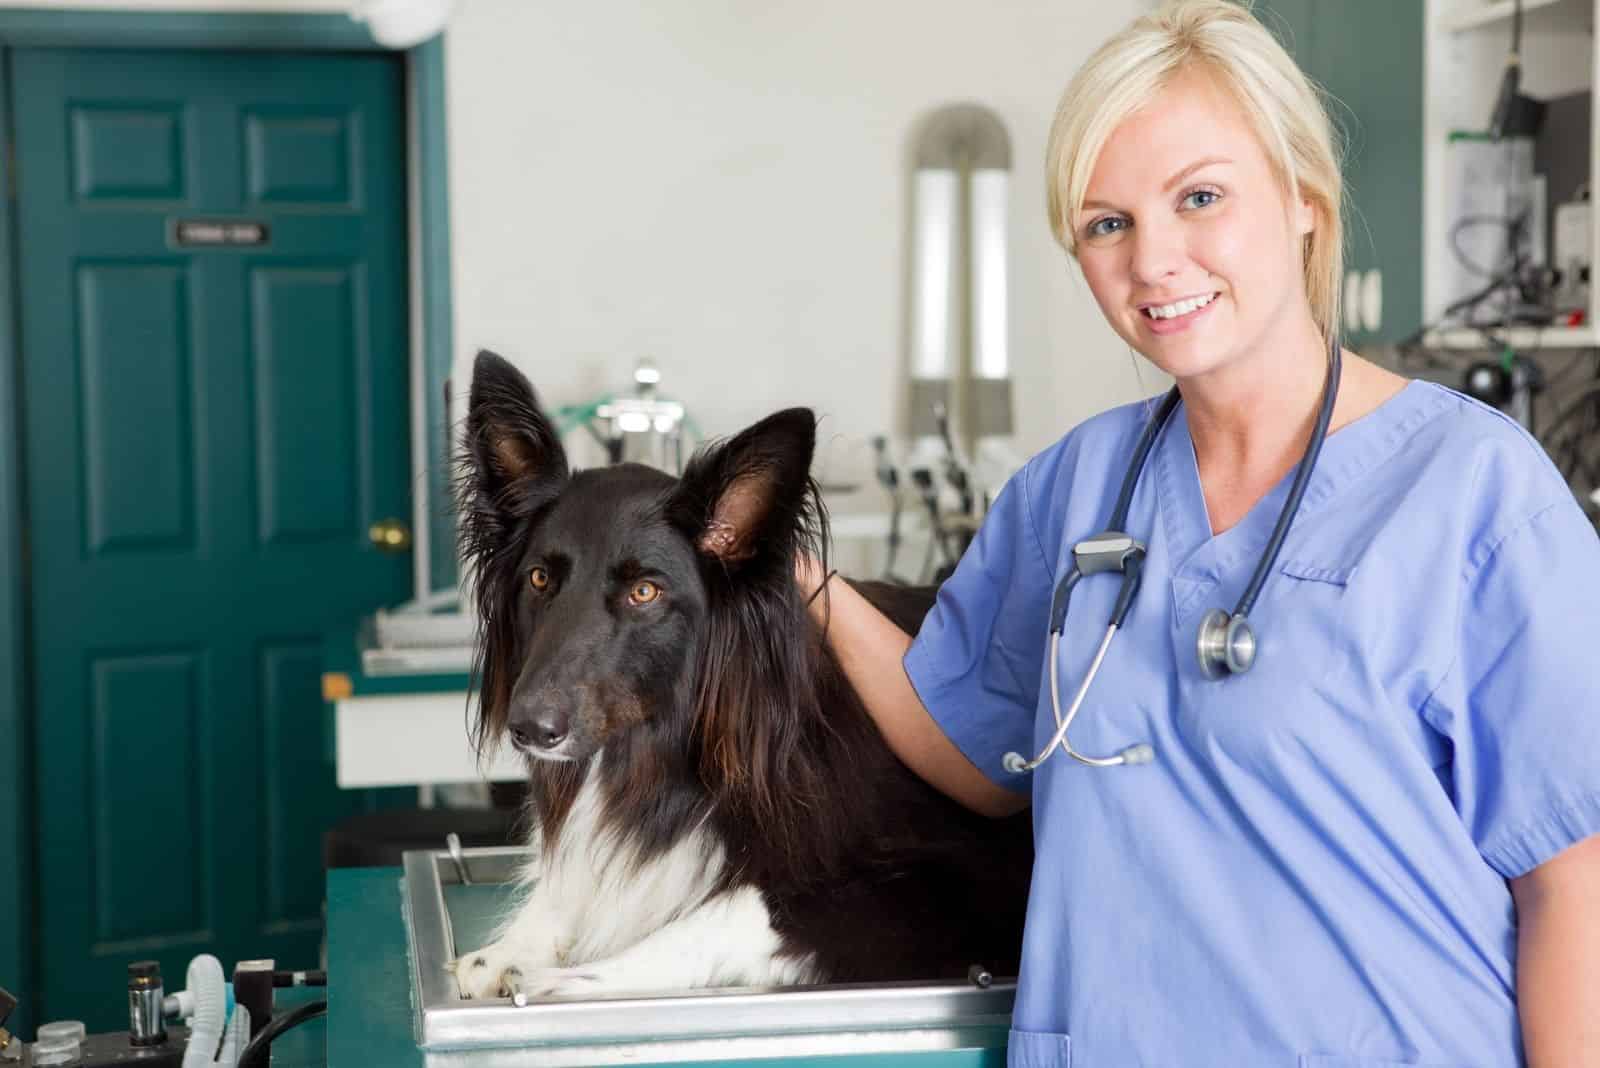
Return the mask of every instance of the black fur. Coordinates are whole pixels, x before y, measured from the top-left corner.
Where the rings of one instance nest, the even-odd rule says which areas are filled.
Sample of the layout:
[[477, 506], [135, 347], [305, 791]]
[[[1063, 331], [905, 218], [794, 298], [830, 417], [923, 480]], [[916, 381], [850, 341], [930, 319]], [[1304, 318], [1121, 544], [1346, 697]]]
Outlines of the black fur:
[[[788, 954], [815, 954], [822, 975], [833, 982], [962, 977], [973, 962], [1014, 975], [1031, 863], [1031, 838], [1027, 814], [998, 822], [973, 814], [928, 786], [893, 756], [833, 659], [791, 575], [798, 551], [822, 557], [828, 539], [825, 513], [809, 473], [816, 423], [808, 409], [781, 411], [692, 459], [680, 481], [644, 466], [624, 465], [571, 473], [557, 436], [522, 374], [492, 353], [481, 353], [475, 366], [459, 487], [463, 555], [473, 569], [481, 629], [477, 668], [482, 696], [475, 736], [481, 747], [511, 733], [525, 751], [564, 754], [566, 762], [530, 759], [532, 796], [547, 848], [555, 844], [582, 778], [598, 756], [607, 827], [634, 839], [644, 857], [658, 854], [703, 820], [714, 829], [729, 857], [727, 884], [759, 888]], [[861, 584], [857, 587], [912, 633], [932, 602], [932, 593]]]

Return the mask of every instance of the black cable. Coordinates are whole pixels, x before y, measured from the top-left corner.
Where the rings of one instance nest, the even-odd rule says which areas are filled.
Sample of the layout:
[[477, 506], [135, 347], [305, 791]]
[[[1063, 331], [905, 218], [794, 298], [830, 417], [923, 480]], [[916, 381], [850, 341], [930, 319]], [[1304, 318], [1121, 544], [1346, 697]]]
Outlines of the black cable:
[[311, 970], [275, 970], [272, 974], [272, 984], [274, 988], [305, 987], [324, 987], [328, 984], [326, 970], [313, 969]]
[[[1596, 464], [1600, 459], [1595, 456], [1597, 439], [1596, 428], [1600, 423], [1600, 381], [1593, 381], [1580, 389], [1556, 413], [1539, 438], [1542, 445], [1548, 450], [1560, 473], [1594, 523], [1600, 528], [1600, 512], [1591, 496], [1600, 485]], [[1571, 424], [1570, 430], [1562, 431]]]
[[1546, 389], [1553, 390], [1563, 382], [1578, 367], [1594, 356], [1597, 350], [1585, 348], [1578, 350], [1562, 368], [1548, 376], [1546, 382]]
[[1578, 414], [1587, 410], [1600, 399], [1600, 381], [1588, 385], [1577, 392], [1575, 396], [1568, 398], [1567, 403], [1559, 410], [1545, 429], [1541, 439], [1547, 443], [1565, 423], [1572, 419]]
[[1503, 215], [1471, 215], [1458, 218], [1450, 230], [1450, 245], [1457, 262], [1473, 273], [1486, 278], [1496, 279], [1497, 285], [1509, 280], [1507, 272], [1497, 274], [1498, 268], [1487, 268], [1471, 260], [1460, 246], [1460, 237], [1463, 231], [1471, 227], [1487, 225], [1504, 226], [1509, 229], [1508, 239], [1514, 239], [1515, 230], [1520, 228], [1520, 221]]
[[321, 1000], [300, 1005], [289, 1011], [271, 1018], [264, 1028], [248, 1044], [241, 1053], [236, 1068], [265, 1068], [270, 1062], [270, 1047], [272, 1042], [284, 1032], [306, 1021], [325, 1014], [327, 1010], [327, 1000]]

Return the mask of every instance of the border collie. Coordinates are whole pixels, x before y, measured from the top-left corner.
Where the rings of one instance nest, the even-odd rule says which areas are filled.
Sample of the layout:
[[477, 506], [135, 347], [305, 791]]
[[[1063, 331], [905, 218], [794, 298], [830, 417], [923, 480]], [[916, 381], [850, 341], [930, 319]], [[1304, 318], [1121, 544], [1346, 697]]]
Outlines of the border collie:
[[[974, 814], [927, 785], [895, 758], [833, 659], [792, 575], [797, 552], [826, 550], [826, 518], [810, 471], [816, 419], [806, 408], [781, 411], [693, 457], [681, 479], [631, 463], [575, 472], [527, 380], [504, 359], [485, 351], [475, 361], [459, 486], [463, 556], [473, 569], [480, 630], [475, 670], [481, 699], [473, 733], [480, 748], [506, 737], [528, 758], [534, 827], [520, 903], [490, 944], [453, 963], [463, 997], [598, 996], [716, 987], [961, 978], [977, 962], [999, 975], [1015, 975], [1032, 857], [1028, 815], [997, 821]], [[862, 583], [862, 590], [908, 630], [915, 630], [932, 594]]]

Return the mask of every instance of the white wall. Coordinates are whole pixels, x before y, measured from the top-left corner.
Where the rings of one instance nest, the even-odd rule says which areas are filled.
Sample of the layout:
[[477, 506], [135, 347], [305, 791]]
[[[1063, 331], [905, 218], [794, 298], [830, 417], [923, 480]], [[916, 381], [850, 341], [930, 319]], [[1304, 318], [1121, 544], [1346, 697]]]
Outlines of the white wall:
[[[457, 0], [447, 37], [456, 396], [465, 396], [472, 353], [493, 347], [524, 367], [550, 406], [583, 401], [625, 385], [636, 358], [649, 354], [663, 368], [665, 392], [686, 402], [707, 434], [726, 435], [778, 407], [806, 403], [825, 416], [818, 472], [825, 480], [866, 482], [857, 499], [833, 498], [835, 511], [880, 510], [885, 500], [872, 492], [867, 438], [898, 426], [903, 413], [908, 138], [918, 118], [950, 102], [975, 101], [998, 113], [1012, 138], [1011, 341], [1018, 445], [1031, 454], [1095, 411], [1163, 388], [1166, 379], [1116, 341], [1044, 220], [1043, 157], [1050, 119], [1066, 81], [1096, 43], [1152, 4], [1150, 0], [805, 0], [587, 0], [580, 4], [503, 0]], [[8, 0], [12, 6], [161, 11], [348, 11], [349, 0]]]
[[826, 415], [835, 477], [860, 473], [862, 438], [890, 428], [902, 396], [907, 138], [918, 117], [949, 102], [976, 101], [1002, 117], [1013, 143], [1011, 331], [1019, 442], [1030, 453], [1096, 410], [1160, 389], [1161, 377], [1144, 364], [1139, 377], [1044, 222], [1043, 158], [1049, 123], [1064, 83], [1095, 44], [1148, 5], [1144, 0], [1080, 3], [1063, 0], [809, 0], [802, 4], [743, 0], [590, 0], [583, 4], [462, 0], [447, 34], [457, 393], [464, 396], [469, 360], [478, 347], [493, 347], [526, 369], [548, 406], [581, 401], [625, 384], [635, 359], [650, 354], [664, 370], [663, 390], [685, 401], [708, 433], [727, 434], [778, 407], [807, 403]]
[[347, 12], [351, 6], [350, 0], [92, 0], [88, 3], [77, 0], [5, 0], [3, 7], [72, 10], [241, 13], [248, 12], [307, 12], [314, 13]]

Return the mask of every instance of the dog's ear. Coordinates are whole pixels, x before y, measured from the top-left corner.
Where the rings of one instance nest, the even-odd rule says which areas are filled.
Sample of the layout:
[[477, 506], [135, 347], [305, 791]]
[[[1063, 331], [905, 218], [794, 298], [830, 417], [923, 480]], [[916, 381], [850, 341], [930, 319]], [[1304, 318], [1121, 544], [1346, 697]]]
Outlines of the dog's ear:
[[527, 514], [554, 493], [568, 476], [568, 460], [554, 427], [540, 409], [535, 392], [525, 377], [510, 363], [493, 352], [481, 351], [475, 359], [462, 453], [469, 508], [490, 509], [509, 517]]
[[674, 501], [674, 511], [701, 553], [733, 566], [752, 558], [768, 541], [787, 558], [792, 547], [796, 529], [811, 515], [814, 492], [809, 472], [815, 445], [816, 421], [811, 409], [793, 408], [771, 415], [728, 440], [697, 455], [686, 468]]
[[515, 622], [517, 593], [526, 587], [526, 580], [515, 573], [521, 562], [513, 549], [520, 522], [558, 494], [568, 478], [568, 462], [555, 428], [540, 410], [536, 395], [525, 377], [504, 359], [485, 350], [475, 360], [456, 483], [461, 558], [476, 574], [472, 584], [479, 625], [474, 671], [482, 695], [471, 733], [481, 757], [506, 726], [511, 689], [517, 673]]

